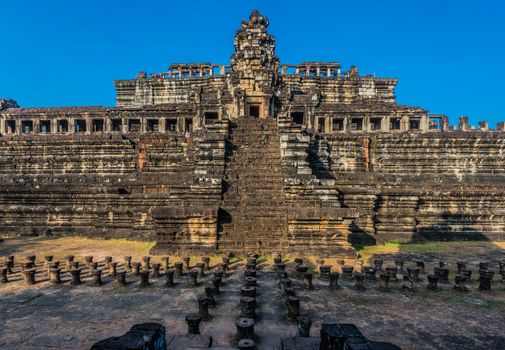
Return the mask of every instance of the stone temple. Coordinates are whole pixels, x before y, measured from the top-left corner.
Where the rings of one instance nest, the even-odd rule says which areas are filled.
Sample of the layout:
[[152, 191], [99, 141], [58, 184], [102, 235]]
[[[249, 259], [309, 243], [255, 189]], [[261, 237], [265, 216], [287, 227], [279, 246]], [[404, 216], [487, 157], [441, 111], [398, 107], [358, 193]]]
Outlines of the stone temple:
[[395, 94], [396, 79], [361, 75], [355, 66], [344, 72], [338, 62], [306, 62], [296, 65], [282, 64], [275, 51], [275, 38], [266, 31], [270, 21], [255, 10], [235, 34], [235, 50], [228, 65], [215, 65], [210, 63], [172, 64], [166, 72], [151, 74], [141, 72], [136, 79], [115, 81], [117, 107], [20, 108], [14, 100], [0, 100], [0, 230], [4, 236], [24, 234], [83, 235], [94, 237], [156, 240], [155, 253], [274, 252], [353, 256], [352, 242], [474, 239], [503, 240], [505, 236], [505, 125], [501, 123], [492, 131], [484, 121], [476, 128], [468, 126], [468, 117], [460, 118], [458, 128], [450, 126], [446, 116], [429, 114], [425, 109], [397, 104]]

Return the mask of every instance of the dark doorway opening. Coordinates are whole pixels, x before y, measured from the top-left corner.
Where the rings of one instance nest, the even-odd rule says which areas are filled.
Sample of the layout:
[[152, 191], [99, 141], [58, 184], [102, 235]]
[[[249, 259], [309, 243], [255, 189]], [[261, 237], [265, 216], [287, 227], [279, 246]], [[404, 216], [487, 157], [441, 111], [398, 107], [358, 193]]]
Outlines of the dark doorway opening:
[[75, 119], [74, 128], [75, 132], [79, 133], [83, 133], [86, 132], [86, 121], [82, 119], [77, 119], [76, 121]]
[[33, 121], [29, 120], [25, 121], [20, 122], [22, 123], [21, 129], [23, 133], [29, 133], [33, 132]]
[[211, 125], [215, 123], [218, 119], [219, 115], [218, 116], [218, 112], [205, 112], [204, 114], [205, 120], [205, 124], [207, 125]]
[[256, 105], [251, 105], [249, 108], [249, 114], [251, 117], [258, 118], [260, 117], [260, 107]]
[[41, 120], [40, 123], [40, 130], [39, 128], [40, 133], [47, 133], [51, 132], [51, 124], [50, 120]]
[[59, 120], [58, 123], [58, 132], [61, 133], [67, 133], [68, 131], [68, 121], [66, 120]]
[[167, 119], [165, 125], [165, 131], [174, 132], [177, 130], [177, 119]]
[[6, 130], [7, 134], [12, 134], [16, 133], [16, 121], [14, 120], [7, 120], [6, 123]]
[[158, 132], [159, 128], [159, 121], [156, 119], [148, 119], [147, 122], [147, 131], [150, 132]]
[[118, 132], [122, 131], [122, 120], [120, 119], [112, 119], [112, 131], [114, 132]]
[[302, 112], [293, 112], [292, 111], [291, 116], [293, 123], [300, 125], [304, 124], [304, 113]]
[[186, 119], [185, 122], [185, 131], [188, 132], [192, 132], [193, 130], [193, 120], [192, 118], [190, 119]]
[[102, 119], [93, 119], [92, 122], [92, 128], [93, 132], [103, 132], [104, 130], [104, 120]]

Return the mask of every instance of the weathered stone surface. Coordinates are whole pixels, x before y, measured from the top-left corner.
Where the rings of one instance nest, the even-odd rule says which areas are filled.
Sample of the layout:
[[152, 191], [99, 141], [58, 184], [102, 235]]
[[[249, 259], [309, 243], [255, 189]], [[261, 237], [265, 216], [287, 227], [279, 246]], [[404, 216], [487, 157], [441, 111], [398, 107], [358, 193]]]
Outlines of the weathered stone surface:
[[94, 344], [91, 348], [91, 350], [120, 350], [124, 349], [137, 350], [166, 350], [165, 327], [157, 323], [146, 323], [144, 324], [139, 324], [132, 327], [127, 333], [122, 336], [109, 338]]
[[7, 235], [71, 234], [157, 240], [153, 253], [176, 254], [227, 252], [302, 252], [322, 256], [356, 256], [348, 241], [382, 242], [433, 239], [472, 239], [503, 240], [505, 229], [504, 181], [505, 177], [505, 148], [503, 123], [494, 131], [482, 122], [479, 130], [471, 130], [466, 117], [461, 117], [458, 131], [451, 130], [446, 116], [430, 114], [423, 108], [399, 105], [395, 96], [396, 79], [360, 75], [356, 66], [343, 73], [338, 62], [304, 62], [295, 66], [281, 63], [275, 52], [275, 38], [266, 31], [270, 21], [255, 10], [235, 35], [235, 49], [229, 65], [199, 64], [173, 64], [166, 72], [151, 74], [142, 73], [135, 79], [115, 81], [117, 107], [20, 108], [14, 100], [0, 98], [0, 233]]

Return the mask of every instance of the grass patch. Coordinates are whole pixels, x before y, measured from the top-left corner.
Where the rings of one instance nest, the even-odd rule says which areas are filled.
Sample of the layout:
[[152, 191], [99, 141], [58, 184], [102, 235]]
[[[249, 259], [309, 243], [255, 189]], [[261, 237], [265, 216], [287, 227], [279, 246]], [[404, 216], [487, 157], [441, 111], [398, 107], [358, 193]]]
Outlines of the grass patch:
[[392, 241], [379, 245], [372, 245], [360, 246], [358, 250], [361, 254], [375, 254], [402, 253], [412, 253], [441, 252], [454, 249], [454, 243], [462, 243], [460, 242], [443, 242], [437, 241], [415, 242], [416, 243], [408, 242], [400, 242]]
[[257, 264], [261, 264], [262, 263], [267, 262], [268, 258], [268, 256], [263, 254], [257, 259]]

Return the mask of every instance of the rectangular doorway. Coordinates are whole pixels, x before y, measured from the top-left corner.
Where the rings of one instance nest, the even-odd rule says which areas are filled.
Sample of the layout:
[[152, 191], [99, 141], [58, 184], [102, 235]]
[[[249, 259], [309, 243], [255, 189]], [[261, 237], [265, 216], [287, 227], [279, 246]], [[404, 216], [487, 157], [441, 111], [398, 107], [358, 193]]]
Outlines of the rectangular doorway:
[[256, 118], [259, 118], [260, 116], [260, 106], [258, 105], [250, 105], [249, 108], [249, 116]]

